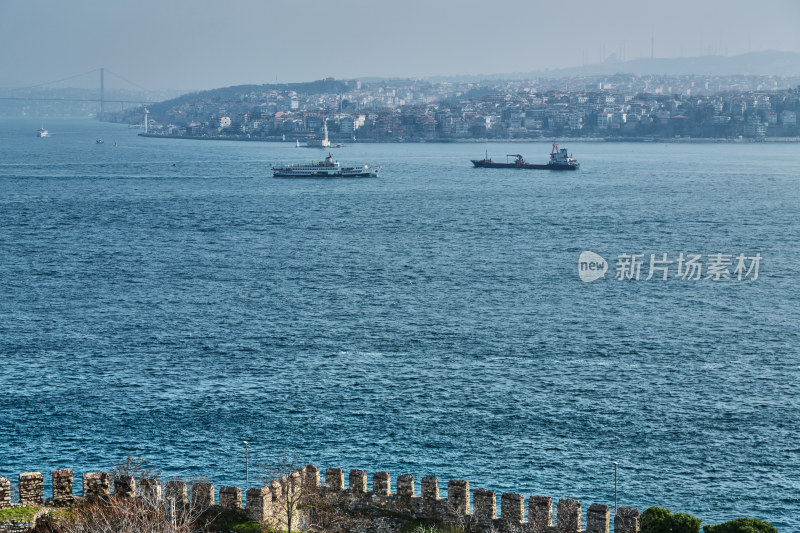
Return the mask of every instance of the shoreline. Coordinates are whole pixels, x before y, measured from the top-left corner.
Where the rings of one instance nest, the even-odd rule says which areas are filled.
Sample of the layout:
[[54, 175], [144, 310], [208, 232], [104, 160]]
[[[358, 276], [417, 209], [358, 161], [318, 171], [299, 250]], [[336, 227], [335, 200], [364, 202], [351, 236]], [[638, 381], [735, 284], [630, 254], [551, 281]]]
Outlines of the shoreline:
[[[762, 139], [742, 138], [733, 139], [719, 138], [682, 137], [678, 138], [625, 138], [603, 137], [558, 137], [558, 142], [580, 143], [585, 142], [638, 143], [672, 143], [695, 144], [743, 144], [766, 143], [800, 143], [800, 137], [775, 137]], [[493, 143], [509, 143], [554, 142], [552, 137], [533, 137], [529, 138], [501, 139], [489, 138], [460, 139], [370, 140], [349, 141], [343, 144], [442, 144]], [[257, 142], [284, 143], [290, 144], [297, 139], [287, 140], [272, 138], [236, 137], [224, 136], [205, 136], [167, 135], [148, 133], [139, 133], [138, 136], [151, 138], [185, 140], [222, 141]], [[300, 145], [304, 148], [319, 148]]]

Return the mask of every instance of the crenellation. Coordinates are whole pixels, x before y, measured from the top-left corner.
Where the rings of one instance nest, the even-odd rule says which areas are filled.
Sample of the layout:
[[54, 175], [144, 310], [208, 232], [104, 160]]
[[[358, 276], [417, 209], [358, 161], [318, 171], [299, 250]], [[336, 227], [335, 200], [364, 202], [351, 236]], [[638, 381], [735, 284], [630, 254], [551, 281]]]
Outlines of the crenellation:
[[488, 522], [497, 518], [496, 513], [496, 495], [495, 491], [480, 488], [474, 490], [474, 516], [478, 521], [483, 523]]
[[434, 476], [424, 476], [421, 481], [422, 507], [422, 512], [423, 516], [432, 518], [438, 516], [439, 498], [438, 478]]
[[415, 498], [414, 477], [412, 474], [403, 474], [398, 476], [396, 485], [397, 495], [398, 497], [406, 499]]
[[559, 499], [557, 506], [557, 522], [556, 524], [558, 533], [577, 533], [581, 531], [582, 514], [581, 503], [580, 501], [569, 499]]
[[544, 496], [530, 496], [529, 500], [528, 519], [531, 530], [535, 533], [543, 533], [548, 531], [552, 525], [552, 498]]
[[638, 533], [639, 529], [639, 513], [637, 509], [623, 507], [616, 510], [614, 521], [614, 533]]
[[191, 504], [197, 511], [209, 508], [215, 504], [215, 500], [214, 485], [209, 482], [196, 482], [192, 484], [191, 491]]
[[273, 503], [277, 501], [280, 497], [282, 492], [282, 488], [283, 486], [281, 482], [277, 480], [272, 480], [270, 484], [269, 488], [272, 498]]
[[469, 514], [470, 510], [470, 489], [469, 482], [465, 480], [450, 480], [448, 484], [448, 491], [447, 506], [449, 513], [458, 516], [465, 516]]
[[509, 523], [518, 525], [524, 521], [524, 498], [521, 494], [515, 493], [503, 493], [501, 496], [501, 517]]
[[609, 506], [596, 503], [592, 503], [587, 512], [587, 516], [586, 533], [609, 533], [610, 521], [610, 513]]
[[51, 475], [52, 483], [52, 504], [55, 506], [69, 506], [74, 502], [73, 489], [73, 471], [69, 469], [54, 470]]
[[11, 480], [5, 477], [0, 477], [0, 509], [5, 509], [11, 507]]
[[125, 474], [114, 479], [114, 496], [121, 498], [130, 498], [136, 496], [136, 480], [131, 476]]
[[186, 482], [177, 480], [170, 480], [165, 483], [164, 490], [164, 498], [171, 501], [174, 501], [177, 506], [184, 506], [188, 504], [187, 490], [187, 486]]
[[[416, 495], [414, 475], [408, 473], [397, 476], [396, 493], [392, 493], [391, 474], [384, 471], [373, 473], [372, 490], [368, 491], [366, 470], [352, 469], [349, 473], [349, 489], [345, 490], [343, 469], [329, 467], [325, 472], [325, 487], [339, 504], [345, 504], [346, 512], [382, 509], [402, 516], [434, 520], [474, 528], [475, 533], [610, 533], [610, 514], [608, 505], [593, 503], [586, 513], [586, 530], [582, 531], [581, 501], [566, 499], [558, 500], [554, 525], [552, 497], [529, 496], [526, 522], [525, 498], [522, 494], [507, 492], [500, 495], [499, 518], [496, 491], [478, 488], [471, 495], [469, 481], [456, 479], [448, 481], [447, 498], [440, 498], [437, 476], [426, 476], [421, 479], [420, 495]], [[303, 494], [321, 489], [320, 469], [310, 464], [262, 487], [247, 490], [244, 511], [249, 519], [260, 522], [271, 520], [280, 526], [287, 523], [287, 495], [302, 488]], [[43, 478], [41, 472], [20, 473], [20, 501], [24, 505], [70, 506], [81, 499], [73, 495], [73, 472], [69, 469], [52, 471], [53, 499], [43, 499]], [[110, 474], [103, 472], [83, 473], [83, 495], [87, 499], [109, 496]], [[214, 485], [209, 482], [196, 482], [191, 487], [191, 504], [198, 512], [215, 505]], [[175, 503], [169, 512], [188, 509], [187, 483], [171, 479], [164, 484], [164, 498]], [[630, 508], [619, 508], [614, 518], [614, 533], [638, 533], [638, 510]], [[242, 489], [234, 486], [224, 486], [219, 488], [219, 506], [224, 509], [243, 510]], [[137, 495], [136, 480], [130, 476], [120, 476], [112, 480], [114, 498], [131, 498]], [[142, 479], [137, 494], [145, 501], [162, 502], [162, 485], [157, 479]], [[11, 480], [0, 476], [0, 509], [11, 507]], [[298, 512], [305, 513], [302, 507], [297, 507]]]
[[44, 488], [43, 475], [39, 472], [26, 472], [19, 475], [19, 495], [20, 503], [24, 506], [30, 506], [43, 505], [44, 501]]
[[159, 480], [152, 478], [145, 478], [140, 481], [141, 488], [140, 486], [141, 497], [147, 502], [155, 504], [160, 504], [162, 500], [162, 486]]
[[240, 487], [228, 486], [221, 486], [219, 492], [219, 505], [225, 509], [242, 509], [242, 496]]
[[246, 495], [246, 513], [248, 518], [253, 521], [262, 522], [266, 521], [271, 515], [272, 494], [269, 487], [261, 487], [247, 490]]
[[110, 483], [110, 478], [108, 473], [104, 472], [92, 472], [88, 473], [84, 473], [82, 477], [83, 487], [83, 494], [84, 498], [91, 500], [91, 499], [104, 498], [109, 495]]
[[309, 492], [318, 490], [320, 487], [320, 472], [318, 468], [312, 464], [308, 464], [302, 468], [302, 472], [301, 473], [303, 490]]
[[325, 475], [325, 485], [327, 490], [332, 491], [344, 491], [344, 471], [340, 468], [327, 468]]
[[387, 472], [378, 472], [373, 475], [373, 494], [377, 495], [386, 496], [391, 495], [391, 475]]
[[349, 489], [352, 494], [363, 494], [367, 492], [367, 476], [366, 471], [357, 469], [351, 469], [349, 475]]

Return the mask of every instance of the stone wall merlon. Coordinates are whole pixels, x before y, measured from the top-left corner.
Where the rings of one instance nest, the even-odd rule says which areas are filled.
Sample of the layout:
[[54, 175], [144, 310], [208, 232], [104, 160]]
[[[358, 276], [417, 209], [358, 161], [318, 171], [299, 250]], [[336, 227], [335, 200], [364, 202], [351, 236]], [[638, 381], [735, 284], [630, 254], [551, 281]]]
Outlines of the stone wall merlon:
[[136, 481], [132, 476], [126, 475], [117, 477], [114, 481], [114, 495], [117, 497], [127, 498], [136, 496]]
[[5, 509], [11, 507], [11, 482], [8, 478], [0, 477], [0, 509]]
[[457, 516], [467, 516], [470, 512], [470, 486], [468, 481], [464, 480], [450, 480], [448, 484], [448, 494], [447, 505], [449, 513], [455, 514]]
[[581, 523], [582, 513], [580, 501], [569, 499], [560, 499], [557, 505], [557, 515], [556, 524], [558, 533], [578, 533], [581, 529]]
[[259, 488], [253, 488], [246, 491], [246, 512], [249, 519], [255, 521], [262, 522], [268, 519], [271, 515], [272, 493], [268, 487], [263, 487]]
[[25, 506], [30, 506], [43, 505], [44, 501], [44, 483], [42, 474], [39, 472], [26, 472], [19, 475], [19, 493], [20, 503]]
[[320, 488], [320, 472], [318, 468], [312, 464], [308, 464], [302, 468], [301, 472], [303, 491], [310, 491]]
[[386, 496], [391, 494], [391, 475], [387, 472], [378, 472], [373, 475], [373, 494]]
[[219, 503], [221, 507], [228, 509], [242, 509], [242, 496], [240, 487], [226, 486], [222, 486], [219, 491]]
[[474, 516], [480, 521], [488, 521], [496, 518], [496, 495], [495, 491], [480, 488], [474, 490]]
[[501, 518], [518, 525], [524, 521], [524, 498], [521, 494], [515, 493], [503, 493], [501, 496]]
[[637, 509], [621, 507], [617, 509], [614, 519], [614, 533], [638, 533], [639, 529], [639, 513]]
[[89, 473], [84, 473], [82, 478], [83, 482], [83, 496], [88, 499], [101, 498], [109, 495], [110, 481], [108, 473], [104, 472], [91, 472]]
[[52, 495], [53, 505], [58, 506], [65, 506], [70, 505], [74, 502], [73, 491], [73, 471], [69, 469], [54, 470], [51, 475], [52, 483]]
[[327, 468], [325, 475], [325, 485], [327, 490], [334, 491], [344, 491], [344, 473], [342, 469], [338, 468]]
[[187, 491], [187, 486], [186, 482], [177, 480], [170, 480], [165, 483], [164, 490], [164, 498], [171, 501], [174, 501], [176, 505], [182, 506], [188, 504]]
[[162, 487], [160, 481], [156, 479], [142, 479], [140, 485], [141, 496], [147, 501], [153, 503], [158, 503], [162, 501]]
[[610, 521], [610, 513], [608, 505], [603, 505], [596, 503], [592, 503], [587, 512], [587, 516], [586, 533], [609, 533]]
[[529, 501], [528, 520], [531, 525], [534, 532], [537, 533], [548, 531], [552, 524], [552, 498], [543, 496], [530, 496]]
[[207, 482], [195, 482], [191, 488], [191, 502], [193, 507], [198, 510], [206, 509], [215, 504], [214, 484]]
[[351, 469], [349, 475], [349, 488], [351, 492], [355, 494], [366, 493], [367, 491], [367, 475], [365, 470]]
[[397, 486], [396, 484], [397, 495], [403, 498], [411, 498], [415, 497], [414, 478], [412, 474], [403, 474], [397, 477]]

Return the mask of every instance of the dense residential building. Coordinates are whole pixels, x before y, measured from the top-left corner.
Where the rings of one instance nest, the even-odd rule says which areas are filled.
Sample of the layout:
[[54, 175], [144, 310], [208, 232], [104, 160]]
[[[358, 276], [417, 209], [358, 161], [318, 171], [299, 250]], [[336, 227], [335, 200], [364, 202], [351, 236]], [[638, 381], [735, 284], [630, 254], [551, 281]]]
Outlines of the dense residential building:
[[[370, 83], [327, 79], [317, 82], [279, 86], [248, 87], [246, 92], [234, 87], [200, 93], [151, 106], [151, 116], [159, 122], [152, 131], [157, 135], [299, 141], [320, 136], [326, 126], [332, 141], [441, 141], [476, 138], [512, 139], [565, 137], [638, 138], [696, 137], [761, 140], [771, 137], [796, 137], [800, 94], [800, 80], [749, 76], [649, 76], [615, 75], [592, 80], [550, 79], [472, 83], [435, 83], [417, 80], [388, 80]], [[117, 119], [136, 123], [138, 110], [130, 110]]]

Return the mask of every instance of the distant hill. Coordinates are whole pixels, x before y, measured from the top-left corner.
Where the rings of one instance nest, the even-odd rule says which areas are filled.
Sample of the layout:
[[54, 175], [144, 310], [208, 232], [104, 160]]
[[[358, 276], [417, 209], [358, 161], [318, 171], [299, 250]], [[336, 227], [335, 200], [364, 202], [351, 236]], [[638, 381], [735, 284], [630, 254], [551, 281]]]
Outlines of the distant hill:
[[257, 85], [253, 84], [232, 86], [184, 94], [178, 97], [149, 106], [151, 112], [154, 116], [158, 116], [185, 103], [193, 103], [200, 99], [223, 101], [239, 101], [242, 95], [275, 91], [293, 91], [304, 94], [340, 94], [350, 91], [355, 87], [355, 83], [351, 81], [336, 80], [331, 78], [320, 80], [300, 83], [268, 84]]
[[800, 53], [777, 51], [761, 51], [732, 56], [707, 56], [684, 58], [643, 58], [626, 61], [618, 61], [613, 55], [603, 63], [578, 67], [501, 74], [456, 76], [431, 78], [431, 81], [462, 81], [550, 78], [623, 74], [654, 75], [748, 75], [793, 77], [800, 76]]

